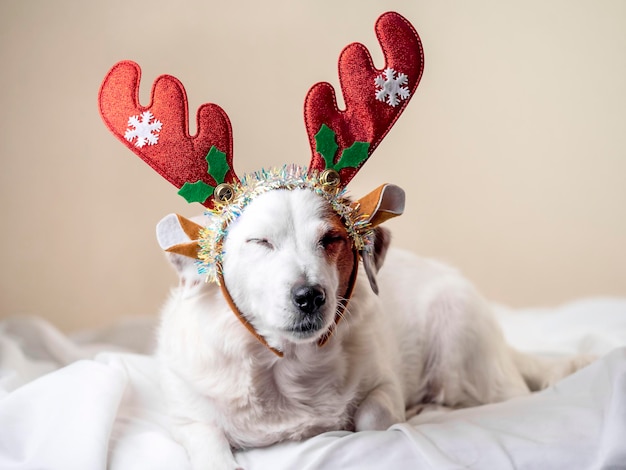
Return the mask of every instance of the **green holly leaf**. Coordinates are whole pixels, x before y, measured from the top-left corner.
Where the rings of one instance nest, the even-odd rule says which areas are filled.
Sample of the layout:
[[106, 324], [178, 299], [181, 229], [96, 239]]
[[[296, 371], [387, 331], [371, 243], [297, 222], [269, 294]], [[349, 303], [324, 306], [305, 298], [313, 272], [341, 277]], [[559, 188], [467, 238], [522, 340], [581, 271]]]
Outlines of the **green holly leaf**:
[[326, 167], [330, 169], [334, 167], [334, 159], [338, 146], [335, 137], [336, 135], [334, 131], [324, 124], [322, 124], [321, 128], [315, 136], [316, 144], [316, 151], [325, 159]]
[[340, 171], [341, 169], [350, 167], [353, 168], [358, 168], [368, 157], [369, 142], [365, 142], [355, 141], [351, 146], [343, 151], [339, 161], [337, 163], [334, 168], [336, 171]]
[[323, 123], [315, 137], [316, 143], [316, 150], [324, 159], [326, 168], [339, 171], [345, 168], [358, 168], [368, 157], [368, 152], [370, 144], [366, 142], [355, 141], [349, 148], [344, 149], [338, 162], [334, 164], [334, 158], [338, 148], [336, 141], [336, 133]]
[[220, 151], [214, 146], [212, 146], [208, 153], [206, 157], [208, 164], [208, 173], [213, 177], [217, 184], [223, 183], [226, 175], [230, 168], [226, 160], [226, 154]]
[[203, 203], [213, 194], [215, 188], [207, 184], [200, 180], [199, 180], [194, 183], [185, 182], [178, 192], [188, 203], [196, 202]]

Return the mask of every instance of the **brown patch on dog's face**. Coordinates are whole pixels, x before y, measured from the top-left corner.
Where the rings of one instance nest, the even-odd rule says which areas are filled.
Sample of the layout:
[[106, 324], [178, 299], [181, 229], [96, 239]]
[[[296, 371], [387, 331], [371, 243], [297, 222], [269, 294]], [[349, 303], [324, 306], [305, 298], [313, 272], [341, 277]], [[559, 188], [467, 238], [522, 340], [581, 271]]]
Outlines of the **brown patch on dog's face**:
[[338, 294], [343, 297], [348, 289], [354, 266], [355, 261], [352, 247], [352, 243], [346, 229], [339, 216], [330, 208], [326, 215], [328, 227], [320, 240], [320, 243], [324, 249], [328, 261], [336, 266], [339, 276], [339, 283]]

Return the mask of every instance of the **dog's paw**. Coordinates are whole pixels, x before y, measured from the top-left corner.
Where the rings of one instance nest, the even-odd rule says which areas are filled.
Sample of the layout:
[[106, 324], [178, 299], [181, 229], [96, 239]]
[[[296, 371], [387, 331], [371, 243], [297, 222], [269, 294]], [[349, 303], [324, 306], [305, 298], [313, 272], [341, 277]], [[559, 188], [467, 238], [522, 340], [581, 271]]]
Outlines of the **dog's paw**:
[[405, 421], [404, 408], [399, 402], [396, 404], [389, 394], [385, 391], [383, 387], [379, 387], [371, 392], [361, 404], [357, 410], [354, 419], [355, 431], [380, 430], [385, 430], [394, 424]]
[[180, 443], [185, 449], [190, 461], [192, 470], [243, 470], [240, 465], [236, 460], [229, 444], [221, 429], [206, 422], [188, 421], [183, 424], [176, 425], [171, 429], [173, 438]]
[[355, 416], [355, 431], [386, 430], [392, 425], [398, 422], [400, 420], [394, 418], [391, 412], [386, 408], [377, 403], [364, 407], [360, 407]]

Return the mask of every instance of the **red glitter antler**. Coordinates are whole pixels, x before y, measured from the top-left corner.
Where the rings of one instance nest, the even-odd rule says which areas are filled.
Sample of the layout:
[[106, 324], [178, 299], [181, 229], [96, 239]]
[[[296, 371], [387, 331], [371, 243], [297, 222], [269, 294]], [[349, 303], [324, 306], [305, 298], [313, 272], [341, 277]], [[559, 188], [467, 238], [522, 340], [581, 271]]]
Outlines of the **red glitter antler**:
[[395, 12], [388, 12], [379, 17], [375, 27], [376, 34], [384, 53], [385, 65], [381, 71], [375, 68], [368, 50], [362, 44], [353, 43], [344, 48], [339, 59], [339, 76], [346, 109], [338, 110], [334, 88], [327, 82], [318, 83], [310, 89], [305, 101], [305, 122], [312, 151], [312, 157], [309, 168], [320, 171], [328, 169], [339, 171], [341, 188], [346, 186], [385, 136], [403, 111], [418, 85], [422, 75], [424, 62], [422, 45], [418, 34], [407, 20]]
[[230, 122], [225, 112], [216, 104], [204, 104], [197, 110], [197, 133], [193, 137], [189, 133], [189, 121], [187, 97], [182, 83], [173, 76], [163, 75], [157, 78], [152, 88], [150, 104], [146, 107], [139, 105], [139, 88], [141, 69], [135, 62], [123, 61], [114, 65], [103, 81], [99, 95], [99, 106], [102, 119], [114, 135], [162, 176], [180, 189], [179, 193], [190, 202], [199, 202], [209, 208], [213, 208], [215, 188], [222, 183], [239, 181], [232, 167], [233, 156], [232, 133]]

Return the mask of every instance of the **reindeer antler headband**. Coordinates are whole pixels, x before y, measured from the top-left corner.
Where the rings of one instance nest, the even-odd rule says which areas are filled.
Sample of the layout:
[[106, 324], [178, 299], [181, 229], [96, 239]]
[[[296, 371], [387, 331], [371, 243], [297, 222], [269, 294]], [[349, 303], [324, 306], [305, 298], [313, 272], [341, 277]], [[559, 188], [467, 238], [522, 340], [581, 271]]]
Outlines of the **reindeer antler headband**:
[[411, 24], [397, 13], [387, 12], [377, 20], [375, 30], [384, 54], [385, 65], [381, 71], [375, 68], [368, 50], [362, 44], [353, 43], [344, 48], [339, 58], [339, 77], [346, 109], [338, 109], [334, 88], [327, 82], [318, 83], [310, 89], [305, 99], [304, 114], [312, 155], [308, 168], [291, 165], [278, 169], [253, 173], [240, 179], [233, 169], [233, 149], [231, 124], [225, 112], [216, 104], [204, 104], [197, 110], [197, 134], [189, 135], [187, 96], [182, 85], [174, 76], [161, 75], [153, 85], [150, 104], [144, 107], [139, 104], [140, 67], [133, 62], [123, 61], [115, 65], [104, 79], [99, 96], [100, 113], [107, 127], [129, 148], [166, 179], [179, 188], [179, 194], [188, 201], [202, 203], [212, 215], [209, 226], [202, 228], [178, 216], [171, 222], [179, 224], [188, 239], [170, 245], [167, 250], [197, 258], [208, 280], [222, 282], [222, 243], [229, 224], [241, 214], [247, 204], [261, 193], [275, 189], [308, 188], [325, 197], [343, 220], [357, 252], [367, 250], [371, 244], [371, 227], [399, 213], [381, 207], [382, 195], [391, 185], [379, 187], [374, 196], [354, 205], [344, 197], [345, 188], [389, 131], [408, 103], [419, 83], [423, 69], [423, 52], [419, 36]]

